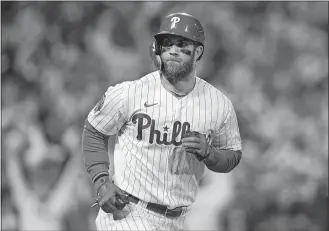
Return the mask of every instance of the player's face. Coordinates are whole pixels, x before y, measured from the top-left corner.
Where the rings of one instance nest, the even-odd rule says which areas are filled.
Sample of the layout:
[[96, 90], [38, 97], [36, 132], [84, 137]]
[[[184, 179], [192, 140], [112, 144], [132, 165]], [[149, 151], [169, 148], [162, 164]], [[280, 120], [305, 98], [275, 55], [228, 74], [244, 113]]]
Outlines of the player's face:
[[183, 79], [187, 76], [194, 70], [196, 59], [196, 47], [193, 41], [184, 38], [179, 36], [171, 35], [167, 35], [160, 41], [161, 49], [161, 57], [163, 64], [163, 73], [169, 80], [176, 81]]

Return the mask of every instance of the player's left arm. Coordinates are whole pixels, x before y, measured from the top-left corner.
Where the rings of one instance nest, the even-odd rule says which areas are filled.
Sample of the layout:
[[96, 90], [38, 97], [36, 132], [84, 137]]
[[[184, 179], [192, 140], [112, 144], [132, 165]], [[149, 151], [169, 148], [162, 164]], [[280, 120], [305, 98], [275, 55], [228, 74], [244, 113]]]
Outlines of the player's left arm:
[[228, 108], [227, 115], [220, 128], [219, 132], [214, 137], [208, 148], [208, 158], [205, 159], [204, 162], [209, 170], [216, 172], [223, 173], [227, 173], [233, 170], [240, 162], [242, 155], [242, 146], [237, 117], [232, 103], [228, 99]]
[[224, 119], [219, 129], [214, 135], [210, 136], [210, 140], [207, 140], [206, 135], [198, 132], [197, 131], [185, 134], [181, 141], [182, 141], [182, 145], [185, 149], [185, 151], [194, 154], [198, 160], [204, 162], [209, 170], [220, 173], [227, 173], [233, 170], [239, 163], [241, 159], [242, 154], [241, 150], [242, 148], [240, 135], [238, 125], [236, 114], [233, 107], [232, 103], [227, 99], [226, 99], [228, 107], [225, 107], [224, 115]]

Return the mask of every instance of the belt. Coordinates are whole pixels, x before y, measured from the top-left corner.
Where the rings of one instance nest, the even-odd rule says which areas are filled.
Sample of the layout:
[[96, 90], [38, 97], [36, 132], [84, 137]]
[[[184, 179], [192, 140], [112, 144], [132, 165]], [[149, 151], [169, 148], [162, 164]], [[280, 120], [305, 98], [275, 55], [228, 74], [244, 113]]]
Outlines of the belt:
[[149, 203], [140, 200], [140, 199], [128, 193], [126, 194], [129, 200], [130, 201], [136, 204], [140, 202], [141, 202], [145, 205], [143, 207], [147, 208], [149, 210], [163, 215], [170, 218], [175, 218], [180, 216], [187, 212], [187, 207], [185, 206], [179, 207], [172, 209], [170, 209], [166, 206], [159, 204], [148, 202]]

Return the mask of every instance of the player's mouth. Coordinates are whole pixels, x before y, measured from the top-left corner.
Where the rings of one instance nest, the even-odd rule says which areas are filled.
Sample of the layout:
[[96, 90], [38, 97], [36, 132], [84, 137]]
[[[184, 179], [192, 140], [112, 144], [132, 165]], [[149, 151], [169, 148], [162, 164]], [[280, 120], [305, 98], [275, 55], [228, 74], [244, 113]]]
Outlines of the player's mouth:
[[166, 61], [169, 62], [173, 62], [180, 63], [180, 60], [176, 59], [170, 59]]

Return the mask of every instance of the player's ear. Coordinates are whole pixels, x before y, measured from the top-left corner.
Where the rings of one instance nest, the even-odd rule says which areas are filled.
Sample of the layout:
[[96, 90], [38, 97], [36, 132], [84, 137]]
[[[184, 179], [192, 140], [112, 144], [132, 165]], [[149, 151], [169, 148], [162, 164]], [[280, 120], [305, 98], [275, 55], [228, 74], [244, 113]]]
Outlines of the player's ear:
[[200, 60], [204, 50], [204, 47], [202, 45], [198, 45], [195, 49], [195, 61], [196, 61]]

